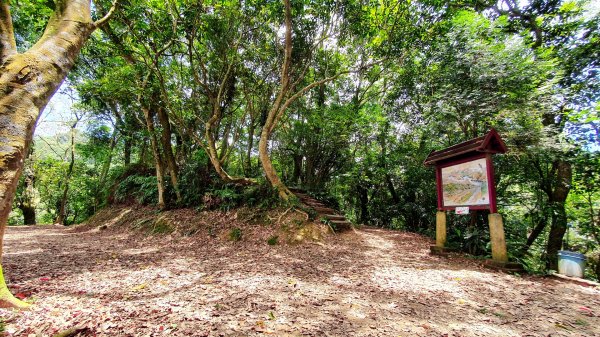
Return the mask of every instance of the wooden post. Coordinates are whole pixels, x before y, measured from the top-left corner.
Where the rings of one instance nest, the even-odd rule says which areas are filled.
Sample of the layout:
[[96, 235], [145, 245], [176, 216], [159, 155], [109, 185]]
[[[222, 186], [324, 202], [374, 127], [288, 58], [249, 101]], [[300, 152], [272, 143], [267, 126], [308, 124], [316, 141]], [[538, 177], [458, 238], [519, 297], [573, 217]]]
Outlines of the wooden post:
[[502, 217], [499, 213], [490, 213], [488, 219], [489, 219], [490, 237], [492, 249], [492, 258], [494, 262], [504, 263], [508, 262], [508, 258]]
[[446, 226], [446, 212], [444, 211], [437, 211], [436, 218], [436, 247], [443, 248], [444, 248], [446, 240], [447, 233]]

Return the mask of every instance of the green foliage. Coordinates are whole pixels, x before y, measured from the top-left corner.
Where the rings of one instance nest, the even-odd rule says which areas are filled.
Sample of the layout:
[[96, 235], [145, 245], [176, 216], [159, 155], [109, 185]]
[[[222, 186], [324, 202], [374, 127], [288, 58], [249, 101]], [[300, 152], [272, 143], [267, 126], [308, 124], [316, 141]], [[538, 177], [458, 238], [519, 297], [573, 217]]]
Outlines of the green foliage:
[[156, 177], [150, 176], [144, 176], [130, 175], [118, 184], [115, 194], [115, 202], [125, 203], [130, 202], [132, 198], [137, 202], [141, 204], [156, 204], [158, 195], [156, 188]]
[[242, 238], [242, 231], [240, 228], [236, 227], [236, 228], [231, 229], [229, 233], [229, 239], [232, 241], [240, 241]]
[[243, 186], [232, 184], [228, 184], [224, 185], [216, 183], [213, 188], [206, 192], [203, 197], [203, 205], [205, 209], [216, 209], [227, 210], [244, 205], [258, 208], [259, 209], [269, 209], [281, 203], [274, 190], [269, 186], [265, 184], [255, 185], [247, 185]]
[[489, 237], [489, 232], [483, 229], [479, 228], [470, 228], [465, 231], [463, 238], [463, 244], [464, 250], [468, 253], [472, 255], [487, 255], [490, 250], [488, 247]]
[[476, 256], [480, 256], [487, 257], [491, 256], [491, 252], [489, 232], [485, 219], [488, 215], [479, 211], [476, 214], [476, 222], [473, 224], [473, 214], [469, 215], [459, 215], [449, 214], [447, 219], [449, 226], [447, 241], [448, 241], [448, 246], [457, 250]]
[[202, 204], [204, 195], [210, 187], [213, 182], [217, 180], [215, 172], [209, 168], [209, 160], [204, 151], [198, 149], [190, 158], [181, 169], [180, 176], [180, 183], [184, 188], [182, 189], [183, 199], [183, 205], [191, 207], [196, 207]]
[[160, 218], [158, 218], [150, 229], [149, 233], [152, 234], [166, 234], [170, 233], [174, 231], [173, 227], [164, 219]]
[[24, 0], [18, 2], [18, 11], [14, 11], [13, 16], [14, 27], [17, 44], [21, 52], [31, 47], [41, 36], [48, 20], [54, 9], [54, 4], [52, 1], [40, 0]]
[[277, 235], [269, 237], [267, 241], [268, 245], [269, 245], [273, 246], [278, 244], [279, 237]]
[[23, 214], [21, 210], [15, 207], [9, 215], [9, 217], [7, 223], [8, 226], [14, 226], [23, 225], [24, 221]]

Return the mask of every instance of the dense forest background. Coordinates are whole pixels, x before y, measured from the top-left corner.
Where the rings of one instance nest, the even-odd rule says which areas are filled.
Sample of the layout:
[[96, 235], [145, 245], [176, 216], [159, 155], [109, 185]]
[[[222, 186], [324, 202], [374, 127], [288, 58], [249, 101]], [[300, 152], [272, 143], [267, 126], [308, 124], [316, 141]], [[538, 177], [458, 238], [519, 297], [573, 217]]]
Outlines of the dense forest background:
[[[600, 16], [598, 6], [591, 1], [346, 1], [121, 1], [109, 23], [93, 33], [62, 89], [77, 103], [55, 135], [36, 135], [22, 174], [9, 223], [13, 225], [42, 223], [77, 224], [113, 203], [151, 204], [161, 208], [230, 208], [242, 205], [268, 206], [291, 198], [289, 187], [301, 188], [341, 210], [357, 224], [372, 225], [433, 235], [435, 228], [436, 194], [434, 170], [422, 164], [430, 152], [482, 135], [494, 127], [505, 139], [510, 152], [494, 157], [500, 212], [504, 217], [510, 257], [525, 264], [530, 271], [556, 269], [556, 251], [565, 248], [586, 253], [592, 262], [589, 277], [600, 277], [600, 130], [599, 109]], [[40, 37], [55, 6], [51, 1], [16, 1], [12, 6], [17, 45], [26, 50]], [[485, 256], [490, 252], [486, 213], [480, 212], [465, 216], [450, 216], [449, 243], [471, 254]], [[111, 3], [96, 0], [92, 13], [104, 13]]]

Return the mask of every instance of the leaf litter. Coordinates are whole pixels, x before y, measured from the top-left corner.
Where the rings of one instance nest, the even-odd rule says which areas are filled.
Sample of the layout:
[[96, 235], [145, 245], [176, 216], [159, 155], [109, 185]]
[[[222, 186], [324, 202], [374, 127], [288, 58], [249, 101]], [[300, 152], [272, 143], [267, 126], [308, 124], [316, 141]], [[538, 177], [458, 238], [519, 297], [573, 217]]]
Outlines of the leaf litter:
[[88, 227], [71, 229], [55, 226], [9, 227], [5, 239], [4, 271], [11, 291], [34, 304], [29, 311], [0, 310], [0, 317], [5, 323], [5, 336], [50, 336], [68, 329], [76, 329], [78, 336], [470, 336], [600, 336], [600, 290], [550, 278], [512, 275], [484, 269], [478, 261], [456, 254], [443, 258], [429, 255], [430, 239], [414, 234], [366, 227], [356, 231], [330, 236], [318, 244], [313, 243], [268, 245], [266, 240], [272, 233], [245, 235], [241, 242], [232, 242], [215, 235], [200, 232], [189, 237], [174, 235], [148, 235], [122, 226], [100, 231]]

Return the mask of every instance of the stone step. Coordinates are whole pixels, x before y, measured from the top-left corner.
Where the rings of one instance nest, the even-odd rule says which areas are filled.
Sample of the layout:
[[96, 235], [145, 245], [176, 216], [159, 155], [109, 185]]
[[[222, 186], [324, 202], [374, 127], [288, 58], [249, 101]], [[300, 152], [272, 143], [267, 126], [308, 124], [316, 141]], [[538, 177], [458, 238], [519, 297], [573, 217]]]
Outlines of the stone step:
[[346, 220], [345, 216], [336, 214], [326, 214], [322, 215], [323, 218], [334, 221], [346, 221]]
[[336, 211], [328, 207], [313, 206], [312, 208], [318, 213], [321, 215], [336, 213], [334, 212]]
[[352, 223], [346, 220], [345, 216], [336, 214], [337, 211], [329, 207], [325, 204], [310, 196], [303, 191], [296, 189], [292, 189], [294, 193], [302, 203], [311, 208], [315, 210], [322, 219], [327, 220], [336, 231], [340, 231], [347, 230], [352, 228]]
[[346, 220], [333, 220], [329, 222], [335, 230], [338, 231], [350, 229], [352, 228], [352, 223]]

